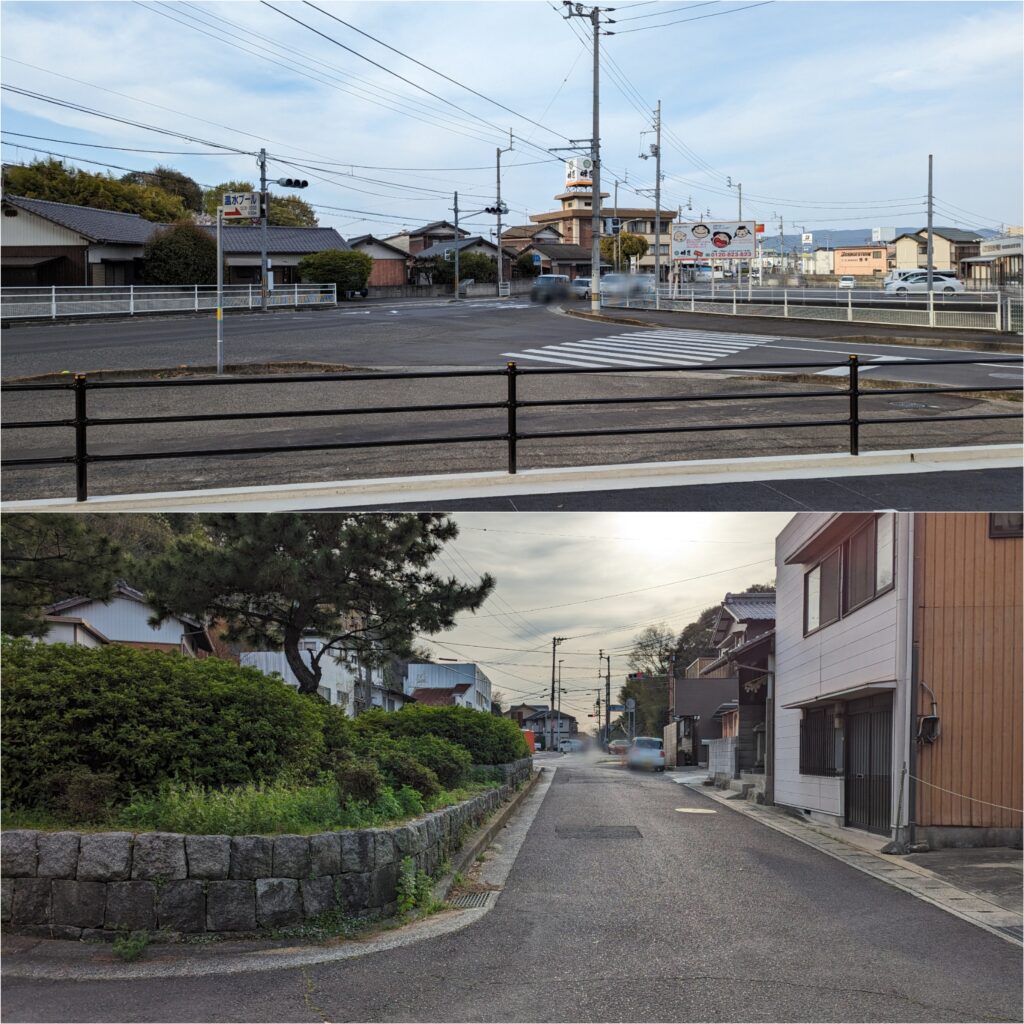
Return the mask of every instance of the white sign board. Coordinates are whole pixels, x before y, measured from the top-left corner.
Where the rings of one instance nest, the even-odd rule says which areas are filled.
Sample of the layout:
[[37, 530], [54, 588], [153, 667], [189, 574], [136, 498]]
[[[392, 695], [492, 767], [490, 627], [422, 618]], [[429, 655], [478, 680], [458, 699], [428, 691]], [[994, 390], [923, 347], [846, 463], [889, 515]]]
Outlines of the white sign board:
[[259, 193], [232, 193], [223, 195], [223, 216], [225, 220], [237, 220], [260, 217], [260, 198]]
[[742, 222], [703, 222], [674, 224], [672, 231], [672, 259], [687, 262], [705, 262], [712, 259], [750, 259], [754, 257], [756, 223], [752, 221]]
[[805, 246], [809, 246], [813, 245], [813, 233], [802, 233], [801, 238], [801, 244]]
[[592, 186], [592, 175], [594, 163], [592, 159], [588, 158], [572, 158], [566, 161], [566, 187], [581, 186]]

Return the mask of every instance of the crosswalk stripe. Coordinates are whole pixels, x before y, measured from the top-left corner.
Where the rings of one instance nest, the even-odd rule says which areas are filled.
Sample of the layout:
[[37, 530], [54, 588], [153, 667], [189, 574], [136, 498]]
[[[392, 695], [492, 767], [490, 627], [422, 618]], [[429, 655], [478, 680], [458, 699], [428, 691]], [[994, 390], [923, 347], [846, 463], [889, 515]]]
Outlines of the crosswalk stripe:
[[[700, 366], [705, 360], [699, 358], [678, 356], [669, 356], [662, 353], [652, 353], [645, 351], [635, 351], [611, 349], [590, 349], [584, 348], [580, 354], [591, 355], [595, 358], [609, 358], [614, 359], [619, 356], [626, 357], [623, 361], [627, 365], [649, 365], [660, 364], [684, 366]], [[609, 352], [608, 357], [603, 354]]]
[[644, 346], [655, 344], [663, 347], [684, 350], [697, 350], [721, 354], [731, 354], [738, 351], [742, 351], [747, 346], [728, 346], [711, 344], [700, 341], [693, 341], [656, 337], [636, 339], [619, 336], [606, 338], [588, 339], [598, 341], [620, 341], [631, 345]]
[[565, 356], [553, 356], [540, 354], [540, 350], [527, 350], [523, 353], [508, 352], [502, 355], [512, 359], [521, 359], [529, 361], [542, 361], [565, 365], [572, 365], [593, 368], [604, 364], [591, 361], [584, 361], [576, 359], [570, 359]]
[[731, 355], [732, 353], [706, 352], [706, 350], [670, 344], [662, 342], [643, 342], [635, 343], [604, 339], [581, 339], [574, 341], [564, 342], [561, 346], [586, 345], [613, 348], [629, 351], [656, 351], [675, 355], [695, 353], [710, 359], [718, 358], [723, 355]]
[[603, 352], [607, 352], [612, 355], [631, 355], [639, 359], [663, 359], [669, 362], [681, 362], [687, 365], [698, 365], [705, 362], [711, 362], [717, 357], [678, 351], [673, 351], [654, 348], [625, 347], [610, 345], [604, 345], [588, 342], [566, 342], [564, 347], [571, 350], [580, 349], [586, 352], [596, 355]]

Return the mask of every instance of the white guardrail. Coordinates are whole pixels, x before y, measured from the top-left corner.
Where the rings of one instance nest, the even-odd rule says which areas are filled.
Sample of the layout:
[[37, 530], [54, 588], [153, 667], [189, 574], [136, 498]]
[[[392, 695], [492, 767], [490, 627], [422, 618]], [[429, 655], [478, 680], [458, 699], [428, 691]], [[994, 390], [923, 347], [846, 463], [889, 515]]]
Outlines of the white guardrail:
[[[4, 319], [51, 319], [96, 315], [130, 315], [161, 312], [191, 312], [212, 311], [217, 308], [217, 290], [215, 286], [158, 286], [133, 285], [129, 286], [91, 286], [7, 287], [0, 289], [0, 316]], [[292, 284], [278, 286], [268, 295], [268, 305], [273, 308], [336, 304], [336, 286], [332, 284]], [[262, 305], [259, 285], [230, 285], [223, 288], [223, 309], [259, 309]]]
[[997, 292], [929, 293], [910, 293], [902, 295], [867, 289], [766, 288], [716, 286], [707, 285], [692, 286], [661, 285], [656, 296], [653, 288], [629, 295], [601, 293], [602, 307], [635, 308], [741, 316], [769, 317], [1000, 331], [1014, 329], [1009, 325], [1020, 318], [1020, 300], [1006, 297]]

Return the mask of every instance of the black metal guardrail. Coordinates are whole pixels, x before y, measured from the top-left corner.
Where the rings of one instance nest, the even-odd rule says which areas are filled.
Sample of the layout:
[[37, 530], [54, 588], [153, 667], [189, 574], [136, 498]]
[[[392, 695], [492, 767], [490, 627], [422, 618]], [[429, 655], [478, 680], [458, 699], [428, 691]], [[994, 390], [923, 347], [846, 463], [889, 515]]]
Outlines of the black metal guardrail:
[[[859, 455], [861, 426], [948, 421], [950, 416], [865, 417], [860, 414], [860, 358], [852, 354], [845, 360], [787, 363], [750, 363], [708, 366], [672, 367], [643, 365], [607, 367], [520, 367], [511, 361], [502, 369], [349, 373], [128, 381], [91, 381], [86, 374], [77, 374], [68, 382], [0, 384], [0, 393], [72, 391], [74, 417], [59, 419], [0, 423], [3, 431], [66, 427], [74, 430], [74, 453], [66, 456], [0, 459], [0, 468], [74, 465], [76, 501], [88, 500], [88, 467], [97, 464], [165, 459], [490, 442], [501, 441], [506, 444], [508, 473], [517, 473], [518, 443], [529, 440], [770, 429], [774, 430], [840, 426], [848, 429], [850, 455]], [[391, 406], [119, 417], [88, 415], [89, 392], [168, 388], [223, 387], [306, 383], [479, 378], [506, 378], [506, 397], [501, 401]], [[91, 454], [88, 446], [90, 427], [380, 415], [466, 410], [505, 410], [506, 430], [502, 433], [235, 447]], [[643, 396], [524, 400], [518, 396], [519, 378], [538, 376], [572, 376], [642, 372], [663, 374], [751, 371], [819, 371], [824, 367], [847, 367], [847, 387], [805, 392], [725, 393], [665, 396]], [[694, 424], [545, 431], [519, 430], [518, 411], [534, 408], [688, 403], [692, 402], [767, 401], [797, 398], [841, 398], [849, 407], [844, 418], [716, 424]], [[943, 385], [869, 389], [872, 396], [1022, 391], [1019, 385], [948, 387]], [[977, 359], [916, 359], [914, 366], [993, 364], [1023, 364], [1023, 357], [983, 356]], [[1017, 419], [1020, 413], [985, 413], [954, 417], [957, 421]]]

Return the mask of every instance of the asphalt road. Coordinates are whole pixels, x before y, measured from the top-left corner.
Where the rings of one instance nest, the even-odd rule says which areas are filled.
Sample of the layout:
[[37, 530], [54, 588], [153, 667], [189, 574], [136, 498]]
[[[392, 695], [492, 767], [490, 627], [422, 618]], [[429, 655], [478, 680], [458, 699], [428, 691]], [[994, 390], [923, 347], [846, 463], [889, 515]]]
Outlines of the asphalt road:
[[465, 930], [357, 959], [258, 973], [117, 982], [6, 981], [2, 1017], [7, 1021], [1017, 1021], [1021, 1020], [1021, 956], [1012, 945], [657, 775], [632, 775], [616, 765], [589, 764], [584, 754], [564, 757], [493, 910]]
[[[1021, 383], [1021, 367], [992, 364], [993, 352], [948, 350], [936, 339], [934, 349], [831, 339], [876, 330], [864, 325], [765, 323], [741, 318], [680, 315], [646, 330], [582, 320], [522, 300], [498, 301], [476, 300], [455, 305], [449, 302], [378, 304], [348, 308], [229, 315], [225, 321], [225, 359], [227, 364], [314, 362], [365, 368], [502, 367], [510, 358], [529, 366], [591, 366], [644, 365], [725, 367], [752, 362], [776, 366], [783, 363], [835, 363], [856, 352], [869, 365], [864, 374], [894, 380], [965, 386], [1008, 386]], [[15, 325], [3, 331], [3, 376], [7, 379], [47, 373], [213, 366], [215, 359], [215, 331], [213, 318], [167, 316], [124, 321]], [[925, 367], [922, 359], [953, 358], [965, 365]]]

